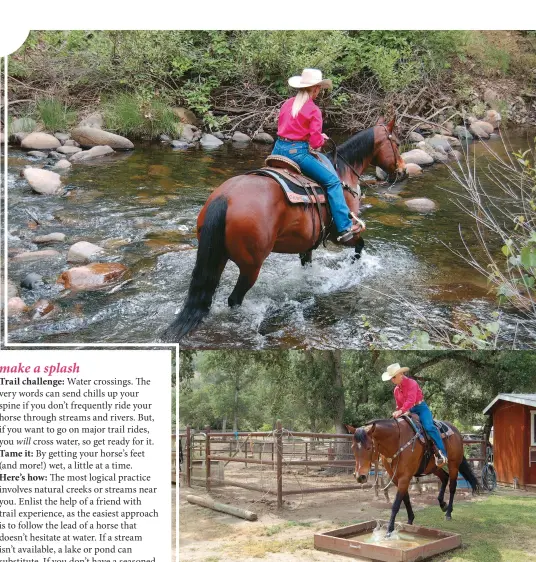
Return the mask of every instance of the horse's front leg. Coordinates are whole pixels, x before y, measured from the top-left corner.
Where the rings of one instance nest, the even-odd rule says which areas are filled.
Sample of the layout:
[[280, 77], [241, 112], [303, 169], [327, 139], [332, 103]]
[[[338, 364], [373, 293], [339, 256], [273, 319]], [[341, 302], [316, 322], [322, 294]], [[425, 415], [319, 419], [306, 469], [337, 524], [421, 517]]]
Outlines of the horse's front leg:
[[448, 475], [440, 468], [435, 470], [434, 474], [440, 479], [441, 483], [441, 487], [439, 493], [437, 497], [440, 507], [444, 513], [447, 509], [447, 505], [444, 500], [444, 496], [449, 479]]
[[357, 261], [361, 258], [361, 254], [365, 244], [363, 238], [359, 237], [354, 247], [355, 251], [354, 255], [352, 257], [352, 261]]
[[398, 487], [395, 499], [392, 506], [391, 517], [389, 523], [388, 529], [387, 536], [390, 536], [394, 529], [395, 524], [395, 520], [399, 510], [402, 502], [405, 496], [407, 495], [409, 486], [409, 479], [399, 479], [398, 483]]
[[449, 465], [449, 496], [450, 494], [448, 506], [445, 515], [445, 520], [452, 520], [453, 502], [457, 486], [458, 469], [455, 467], [451, 468]]
[[411, 504], [409, 495], [408, 491], [404, 497], [403, 496], [404, 505], [405, 505], [408, 517], [408, 524], [412, 526], [415, 517]]
[[302, 253], [299, 254], [302, 266], [305, 266], [312, 263], [312, 250], [309, 250], [309, 251]]

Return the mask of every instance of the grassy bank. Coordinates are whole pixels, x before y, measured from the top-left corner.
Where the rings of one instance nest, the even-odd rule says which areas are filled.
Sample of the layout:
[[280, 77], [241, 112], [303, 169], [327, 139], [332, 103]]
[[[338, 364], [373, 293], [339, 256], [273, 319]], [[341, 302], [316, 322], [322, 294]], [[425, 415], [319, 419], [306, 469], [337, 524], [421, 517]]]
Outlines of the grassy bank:
[[9, 98], [18, 102], [9, 108], [16, 115], [38, 116], [43, 98], [56, 100], [62, 106], [81, 115], [98, 109], [105, 110], [106, 127], [137, 138], [170, 132], [175, 125], [170, 108], [181, 105], [194, 111], [206, 127], [216, 130], [231, 130], [238, 127], [250, 131], [273, 126], [278, 104], [288, 95], [287, 78], [305, 67], [320, 67], [334, 82], [334, 91], [320, 102], [333, 125], [348, 129], [368, 127], [380, 112], [395, 112], [409, 123], [411, 115], [432, 116], [438, 120], [460, 119], [460, 109], [477, 112], [486, 107], [482, 94], [489, 85], [501, 80], [513, 80], [497, 97], [494, 104], [506, 114], [510, 102], [508, 98], [532, 91], [536, 82], [536, 34], [532, 32], [430, 31], [77, 31], [33, 31], [25, 44], [9, 61]]
[[434, 562], [448, 561], [453, 562], [525, 562], [536, 561], [536, 537], [534, 533], [534, 515], [536, 511], [536, 496], [532, 495], [515, 496], [510, 492], [500, 492], [496, 495], [482, 497], [475, 501], [455, 504], [452, 522], [445, 521], [443, 513], [434, 505], [417, 512], [417, 519], [416, 523], [443, 530], [462, 534], [462, 547], [454, 551], [433, 558]]

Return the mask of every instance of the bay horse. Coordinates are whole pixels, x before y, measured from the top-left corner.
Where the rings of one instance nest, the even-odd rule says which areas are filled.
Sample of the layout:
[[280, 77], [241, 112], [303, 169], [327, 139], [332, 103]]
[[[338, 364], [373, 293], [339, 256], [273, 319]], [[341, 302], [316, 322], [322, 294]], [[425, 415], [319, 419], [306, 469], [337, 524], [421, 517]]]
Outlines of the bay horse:
[[[289, 204], [281, 188], [273, 178], [257, 175], [240, 175], [228, 179], [212, 193], [199, 214], [197, 222], [198, 251], [185, 304], [170, 326], [161, 335], [161, 341], [177, 342], [198, 326], [209, 311], [214, 295], [227, 261], [231, 260], [239, 267], [240, 273], [234, 289], [228, 299], [228, 305], [232, 307], [241, 305], [246, 294], [257, 280], [262, 264], [271, 252], [300, 254], [304, 265], [311, 261], [311, 251], [321, 236], [319, 214], [315, 205]], [[339, 146], [335, 152], [327, 155], [333, 163], [341, 180], [350, 188], [343, 191], [350, 211], [358, 215], [360, 199], [355, 190], [359, 183], [359, 175], [371, 164], [381, 167], [388, 175], [389, 180], [406, 176], [405, 164], [398, 150], [399, 142], [393, 131], [395, 119], [386, 124], [381, 117], [375, 125], [358, 133]], [[364, 244], [358, 232], [345, 246], [354, 246], [358, 258]], [[326, 205], [322, 205], [322, 224], [329, 224], [329, 212]], [[332, 225], [328, 238], [337, 244], [337, 233]]]
[[[366, 483], [371, 463], [381, 457], [382, 464], [396, 486], [397, 490], [387, 531], [388, 535], [394, 530], [395, 520], [403, 501], [406, 508], [408, 517], [408, 524], [412, 525], [415, 517], [411, 506], [408, 489], [413, 476], [420, 474], [434, 474], [441, 480], [441, 488], [437, 498], [441, 509], [445, 512], [446, 520], [452, 520], [453, 503], [459, 471], [469, 483], [474, 493], [478, 493], [480, 489], [478, 481], [464, 455], [463, 438], [457, 429], [451, 424], [445, 424], [452, 430], [452, 434], [443, 439], [447, 450], [448, 466], [448, 475], [442, 468], [437, 468], [433, 454], [422, 467], [425, 448], [407, 421], [402, 418], [375, 420], [363, 427], [357, 428], [347, 425], [348, 433], [353, 433], [352, 448], [356, 462], [355, 477], [358, 483]], [[448, 504], [443, 500], [448, 482], [450, 495]]]

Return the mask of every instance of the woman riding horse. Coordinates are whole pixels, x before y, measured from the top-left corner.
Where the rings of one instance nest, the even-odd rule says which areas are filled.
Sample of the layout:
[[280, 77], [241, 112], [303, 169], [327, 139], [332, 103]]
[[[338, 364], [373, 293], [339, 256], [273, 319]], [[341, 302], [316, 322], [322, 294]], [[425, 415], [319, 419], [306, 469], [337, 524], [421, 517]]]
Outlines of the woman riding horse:
[[438, 430], [433, 421], [433, 417], [427, 404], [424, 400], [423, 393], [420, 387], [416, 381], [405, 376], [404, 373], [408, 372], [410, 368], [402, 367], [397, 363], [388, 366], [386, 370], [382, 375], [382, 380], [386, 381], [390, 380], [395, 386], [394, 393], [397, 409], [393, 414], [394, 419], [409, 413], [417, 414], [427, 435], [433, 440], [436, 447], [436, 465], [440, 468], [448, 463], [447, 454], [446, 450]]
[[316, 69], [304, 69], [301, 76], [293, 76], [287, 81], [291, 87], [298, 89], [298, 94], [284, 102], [280, 110], [278, 122], [278, 137], [272, 153], [276, 155], [285, 156], [298, 164], [305, 175], [322, 185], [326, 191], [332, 215], [338, 235], [338, 241], [347, 242], [360, 232], [361, 228], [358, 224], [352, 224], [350, 211], [344, 197], [342, 184], [330, 160], [324, 155], [316, 151], [322, 147], [328, 138], [322, 131], [322, 115], [320, 109], [314, 102], [322, 89], [332, 87], [332, 80], [323, 79], [321, 71]]

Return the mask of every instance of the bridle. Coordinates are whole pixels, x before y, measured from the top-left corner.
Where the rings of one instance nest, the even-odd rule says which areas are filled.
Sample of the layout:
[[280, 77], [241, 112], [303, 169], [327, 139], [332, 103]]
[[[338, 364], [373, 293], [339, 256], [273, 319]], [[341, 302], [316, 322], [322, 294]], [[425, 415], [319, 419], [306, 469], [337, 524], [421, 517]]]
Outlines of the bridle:
[[[342, 155], [338, 154], [336, 143], [329, 137], [329, 140], [333, 146], [333, 162], [335, 170], [338, 172], [337, 162], [339, 157], [357, 178], [359, 182], [363, 183], [365, 187], [372, 187], [357, 171]], [[381, 123], [376, 125], [384, 128], [392, 150], [394, 162], [396, 167], [397, 160], [396, 152], [393, 143], [393, 136], [384, 123]], [[355, 196], [361, 197], [361, 193], [358, 182], [358, 190], [357, 192], [349, 186], [343, 184], [343, 186], [351, 192]], [[395, 179], [389, 188], [390, 189], [398, 180], [398, 169], [396, 168]]]

